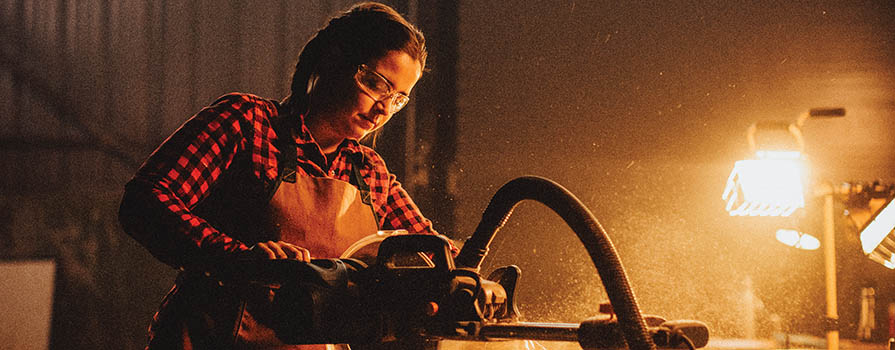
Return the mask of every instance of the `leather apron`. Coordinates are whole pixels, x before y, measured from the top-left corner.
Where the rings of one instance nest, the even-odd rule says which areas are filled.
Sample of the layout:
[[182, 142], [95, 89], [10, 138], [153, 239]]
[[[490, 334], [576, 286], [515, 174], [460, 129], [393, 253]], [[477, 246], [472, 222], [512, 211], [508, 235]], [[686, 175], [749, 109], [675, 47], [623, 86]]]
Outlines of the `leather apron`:
[[[282, 183], [271, 200], [270, 211], [271, 224], [276, 227], [270, 229], [280, 233], [279, 239], [307, 249], [311, 252], [313, 258], [337, 258], [355, 242], [376, 232], [378, 228], [372, 207], [363, 202], [370, 199], [368, 190], [364, 193], [354, 186], [343, 181], [330, 178], [297, 176], [294, 182], [287, 178]], [[320, 349], [324, 347], [311, 345], [286, 345], [281, 342], [264, 320], [272, 315], [262, 315], [260, 319], [255, 313], [254, 307], [264, 311], [268, 302], [272, 303], [276, 292], [274, 287], [269, 293], [268, 298], [251, 298], [246, 302], [236, 334], [236, 349]], [[365, 184], [356, 171], [355, 178]], [[356, 169], [359, 161], [351, 165]]]
[[[360, 175], [361, 153], [354, 154], [352, 160], [352, 184], [331, 178], [296, 176], [295, 143], [281, 148], [281, 170], [269, 200], [258, 193], [271, 193], [239, 185], [227, 186], [228, 179], [222, 179], [223, 186], [194, 211], [218, 229], [247, 244], [269, 241], [286, 241], [309, 250], [313, 258], [336, 258], [357, 240], [377, 232], [378, 220], [373, 209], [368, 186]], [[226, 284], [209, 272], [186, 270], [180, 274], [153, 321], [149, 349], [325, 349], [326, 345], [285, 345], [276, 335], [271, 326], [280, 317], [287, 317], [271, 307], [278, 291], [277, 285], [251, 286]], [[248, 172], [231, 174], [231, 184], [245, 184], [238, 179], [246, 177]]]

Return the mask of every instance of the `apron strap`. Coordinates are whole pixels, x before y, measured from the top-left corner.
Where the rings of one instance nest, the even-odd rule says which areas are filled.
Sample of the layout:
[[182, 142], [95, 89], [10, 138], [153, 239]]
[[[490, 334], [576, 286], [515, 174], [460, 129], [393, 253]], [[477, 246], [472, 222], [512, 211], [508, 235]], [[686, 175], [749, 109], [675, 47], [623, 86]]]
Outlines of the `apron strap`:
[[297, 144], [292, 140], [289, 132], [289, 128], [285, 127], [285, 123], [283, 119], [279, 118], [271, 123], [277, 138], [276, 146], [280, 152], [277, 158], [278, 164], [278, 173], [276, 178], [268, 191], [268, 201], [271, 200], [282, 182], [296, 183], [298, 162], [297, 161]]
[[352, 165], [352, 183], [360, 190], [361, 201], [370, 207], [378, 229], [379, 226], [379, 217], [372, 202], [372, 194], [369, 186], [361, 175], [360, 170], [363, 166], [364, 162], [364, 155], [362, 152], [352, 153], [349, 158]]

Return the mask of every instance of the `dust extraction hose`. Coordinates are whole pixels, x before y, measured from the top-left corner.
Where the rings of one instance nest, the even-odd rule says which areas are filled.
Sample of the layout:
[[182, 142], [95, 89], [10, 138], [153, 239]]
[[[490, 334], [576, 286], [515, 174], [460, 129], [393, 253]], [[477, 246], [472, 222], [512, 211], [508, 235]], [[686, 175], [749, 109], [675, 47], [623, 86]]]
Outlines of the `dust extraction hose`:
[[547, 206], [559, 215], [577, 235], [585, 247], [603, 283], [615, 313], [618, 315], [618, 323], [630, 350], [655, 350], [656, 346], [652, 340], [618, 255], [606, 232], [593, 215], [573, 194], [555, 182], [541, 177], [527, 176], [512, 180], [500, 188], [493, 197], [483, 214], [482, 219], [472, 236], [464, 244], [455, 261], [458, 267], [474, 268], [477, 272], [496, 233], [506, 222], [516, 205], [523, 200], [535, 200]]

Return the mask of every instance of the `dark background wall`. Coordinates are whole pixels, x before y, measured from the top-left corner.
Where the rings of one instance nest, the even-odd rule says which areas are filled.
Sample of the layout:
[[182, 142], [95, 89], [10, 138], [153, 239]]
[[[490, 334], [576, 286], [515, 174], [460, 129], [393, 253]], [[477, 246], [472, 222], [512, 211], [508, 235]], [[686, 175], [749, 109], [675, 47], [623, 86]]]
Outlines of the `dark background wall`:
[[[744, 130], [755, 121], [792, 120], [811, 107], [842, 106], [848, 110], [847, 118], [808, 121], [803, 129], [813, 186], [821, 181], [895, 181], [893, 131], [895, 127], [895, 18], [886, 1], [721, 4], [676, 1], [659, 4], [592, 1], [453, 2], [408, 0], [391, 3], [426, 32], [432, 52], [429, 67], [408, 108], [387, 127], [378, 148], [440, 231], [461, 240], [472, 232], [490, 196], [507, 180], [530, 173], [555, 179], [581, 198], [609, 231], [646, 313], [708, 321], [718, 337], [770, 336], [776, 314], [786, 331], [819, 335], [824, 302], [821, 252], [792, 250], [774, 241], [773, 230], [785, 220], [728, 217], [719, 198], [733, 162], [748, 155]], [[300, 45], [330, 16], [349, 1], [160, 1], [149, 4], [136, 1], [1, 1], [0, 118], [0, 258], [13, 261], [52, 258], [57, 262], [52, 348], [142, 348], [146, 323], [175, 275], [120, 232], [114, 217], [122, 187], [145, 157], [184, 120], [223, 93], [240, 90], [274, 98], [283, 97]], [[544, 206], [524, 202], [497, 237], [485, 268], [511, 263], [522, 265], [524, 273], [520, 304], [529, 321], [577, 321], [596, 312], [596, 301], [606, 296], [575, 236]], [[860, 285], [878, 286], [878, 339], [885, 338], [885, 304], [895, 301], [891, 271], [862, 257], [853, 223], [837, 215], [842, 336], [854, 338]], [[818, 201], [809, 197], [804, 224], [820, 234]], [[849, 208], [837, 202], [837, 214]]]

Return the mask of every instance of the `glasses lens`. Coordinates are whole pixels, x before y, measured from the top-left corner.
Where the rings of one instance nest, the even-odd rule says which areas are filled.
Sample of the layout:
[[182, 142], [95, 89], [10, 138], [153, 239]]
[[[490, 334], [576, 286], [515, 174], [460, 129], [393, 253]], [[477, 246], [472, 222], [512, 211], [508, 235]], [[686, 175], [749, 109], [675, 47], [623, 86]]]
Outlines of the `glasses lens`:
[[406, 96], [402, 94], [396, 94], [392, 104], [393, 106], [393, 110], [396, 112], [406, 106], [406, 105], [409, 101], [409, 97]]
[[360, 85], [376, 95], [376, 97], [381, 98], [390, 94], [391, 90], [389, 83], [376, 73], [367, 69], [362, 65], [356, 77]]
[[404, 107], [409, 101], [409, 97], [401, 93], [393, 92], [390, 84], [386, 79], [376, 72], [367, 68], [365, 65], [360, 65], [355, 79], [361, 88], [366, 90], [374, 99], [388, 103], [390, 100], [393, 113], [398, 111]]

